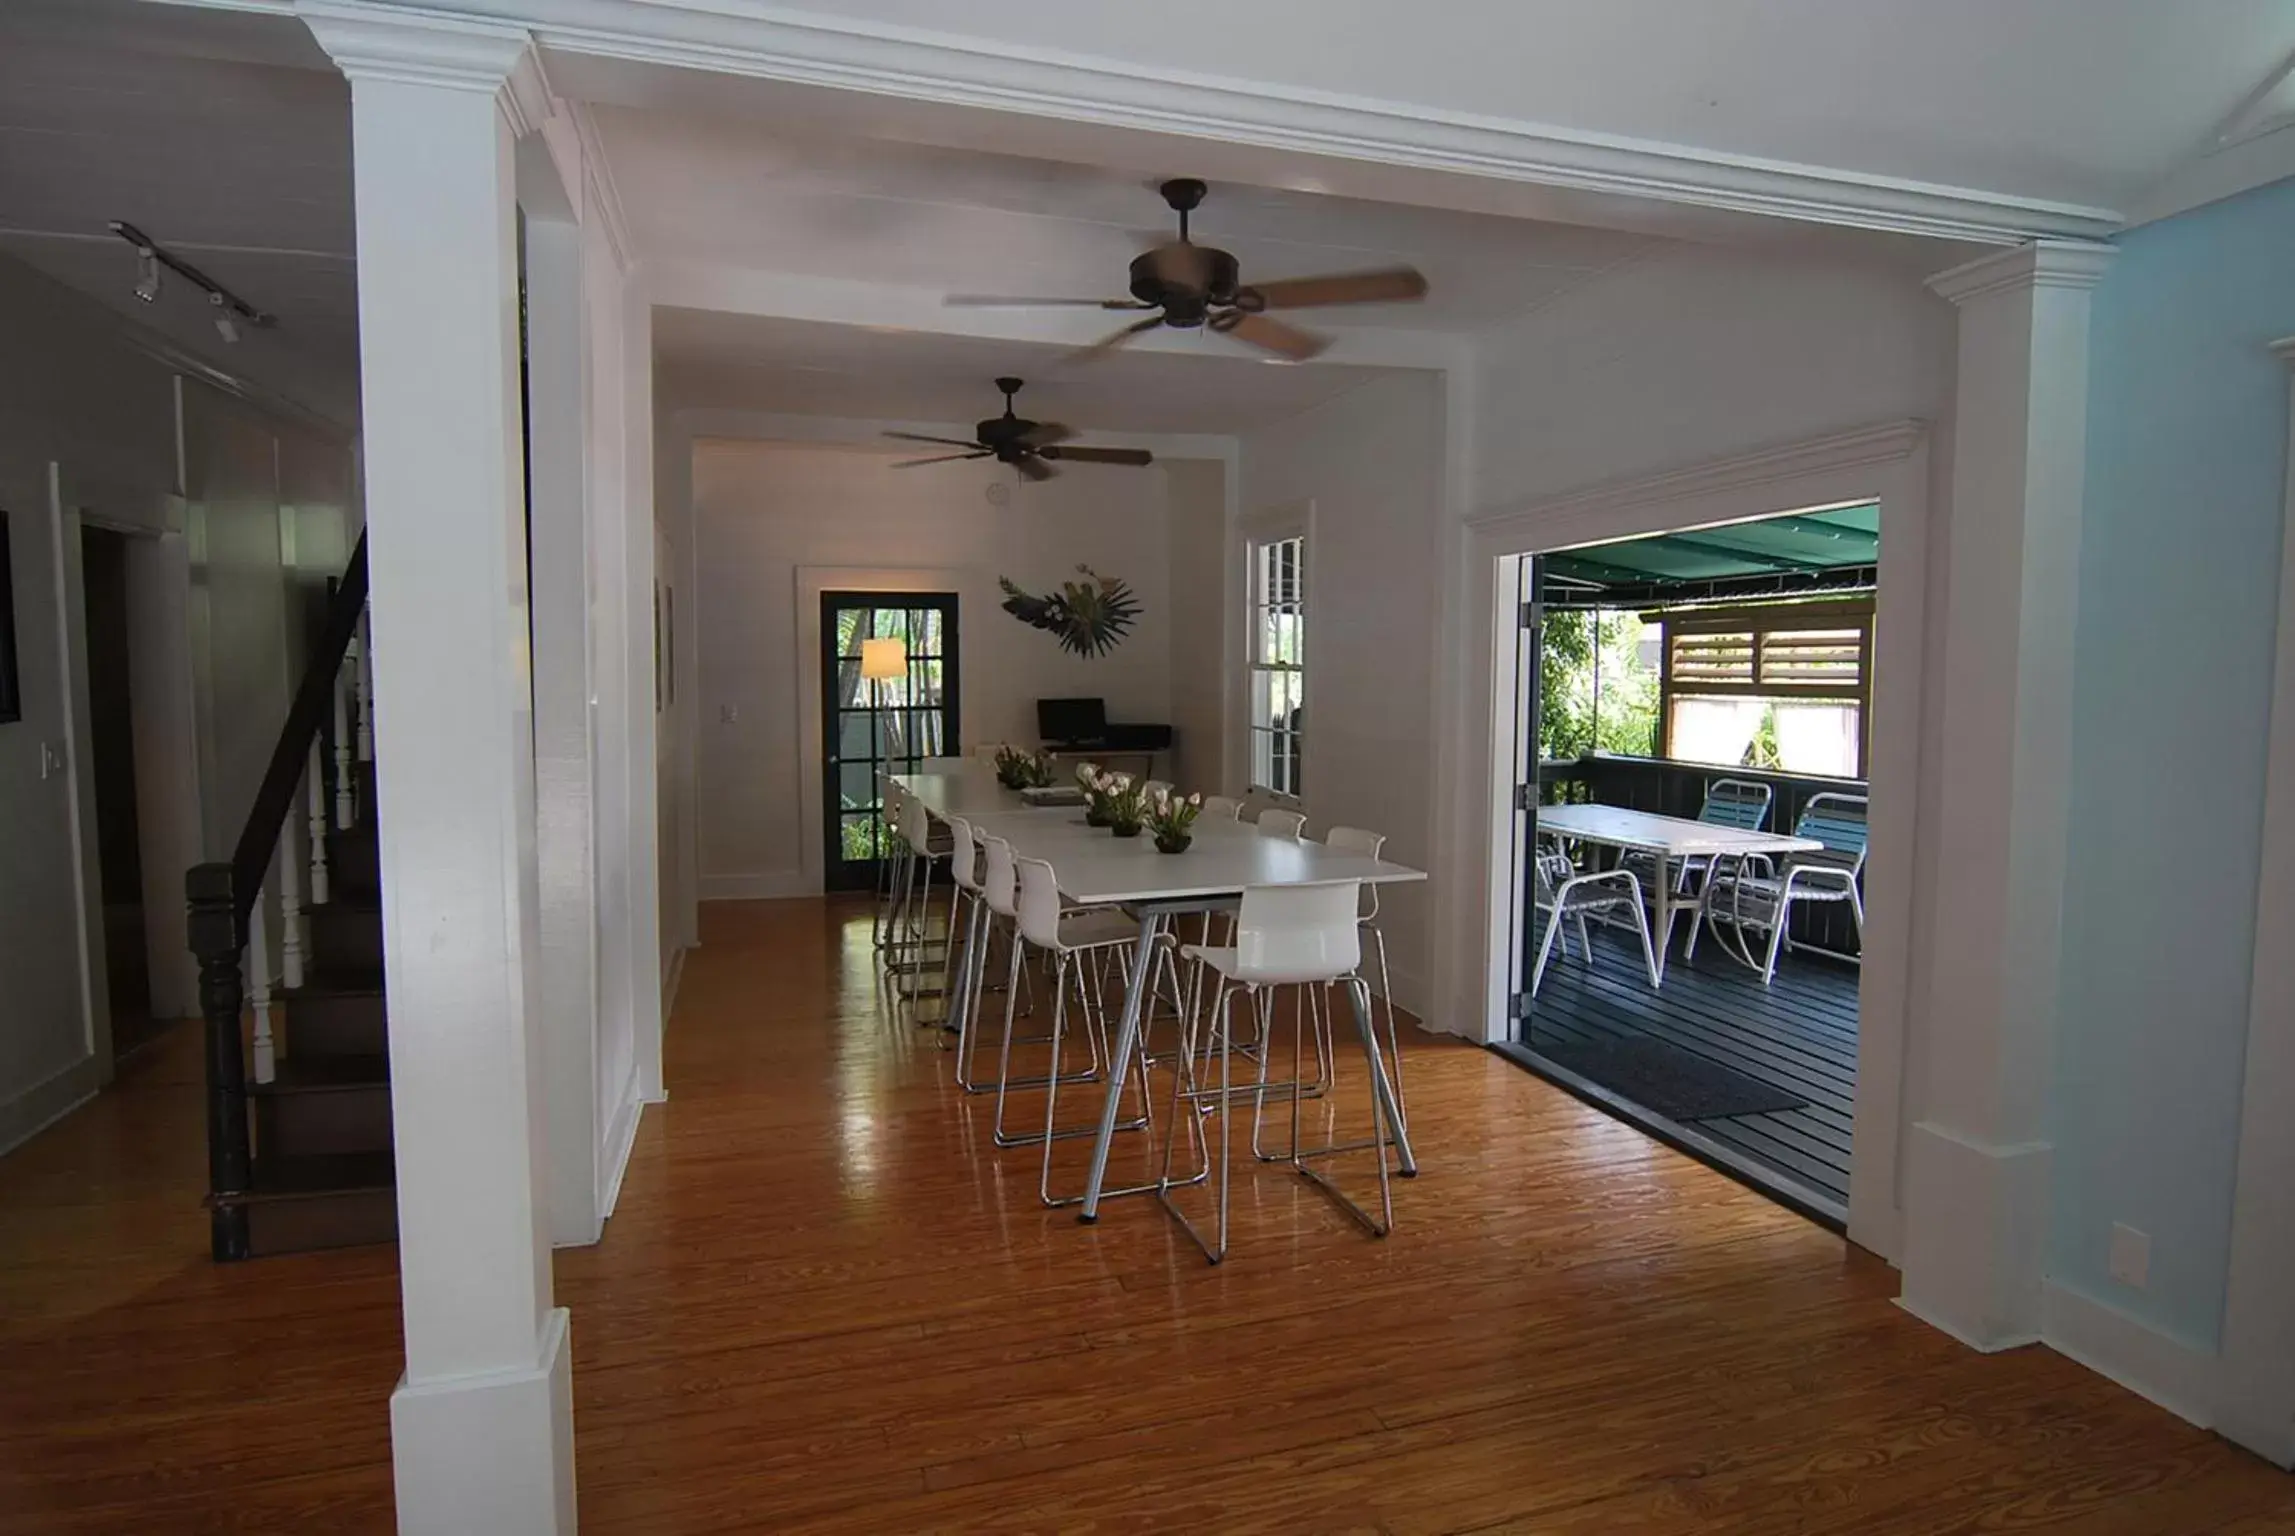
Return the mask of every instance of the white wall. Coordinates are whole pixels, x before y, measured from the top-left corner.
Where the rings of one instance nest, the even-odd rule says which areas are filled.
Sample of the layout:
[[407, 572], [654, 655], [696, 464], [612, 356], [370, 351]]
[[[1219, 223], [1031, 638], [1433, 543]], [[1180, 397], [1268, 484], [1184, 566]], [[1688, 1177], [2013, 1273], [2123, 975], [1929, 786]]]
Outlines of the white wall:
[[[865, 590], [868, 572], [941, 573], [960, 601], [962, 741], [1036, 740], [1034, 700], [1046, 696], [1102, 695], [1113, 720], [1166, 722], [1171, 708], [1166, 474], [1162, 470], [1073, 465], [1044, 484], [1018, 483], [1009, 469], [959, 462], [896, 472], [886, 451], [841, 446], [703, 441], [693, 463], [699, 671], [697, 793], [701, 894], [705, 897], [793, 894], [810, 888], [822, 836], [821, 807], [804, 802], [802, 761], [817, 740], [818, 723], [802, 719], [801, 657], [818, 622], [817, 599], [798, 595], [807, 573], [834, 570]], [[1132, 584], [1143, 615], [1127, 639], [1106, 657], [1079, 659], [999, 610], [998, 576], [1038, 592], [1073, 574], [1079, 562]], [[1011, 493], [1001, 506], [987, 498], [994, 483]]]
[[1176, 733], [1172, 773], [1175, 783], [1194, 791], [1240, 793], [1227, 779], [1227, 639], [1241, 615], [1230, 613], [1228, 507], [1230, 472], [1221, 460], [1162, 459], [1167, 491], [1167, 551], [1170, 612], [1169, 636], [1170, 720]]
[[[170, 571], [183, 586], [166, 612], [132, 615], [138, 658], [151, 659], [154, 621], [179, 626], [156, 641], [189, 658], [176, 683], [201, 695], [197, 747], [186, 734], [194, 699], [138, 699], [139, 760], [147, 723], [176, 721], [178, 778], [138, 760], [157, 1001], [187, 1007], [180, 960], [183, 862], [235, 836], [285, 709], [286, 651], [301, 638], [290, 621], [309, 592], [300, 570], [340, 550], [348, 453], [324, 431], [185, 380], [100, 306], [11, 261], [0, 259], [0, 325], [22, 365], [0, 374], [0, 505], [8, 509], [23, 720], [0, 726], [0, 979], [9, 1003], [0, 1013], [0, 1149], [12, 1144], [91, 1092], [110, 1070], [100, 926], [87, 922], [93, 831], [86, 764], [43, 775], [43, 749], [70, 756], [75, 720], [85, 720], [84, 673], [75, 671], [79, 621], [78, 538], [83, 518], [151, 537], [131, 558], [144, 576]], [[215, 581], [190, 585], [191, 569], [204, 561]]]
[[[1272, 510], [1312, 502], [1308, 557], [1307, 701], [1302, 764], [1303, 801], [1313, 836], [1335, 823], [1386, 833], [1386, 853], [1401, 862], [1426, 868], [1433, 851], [1434, 648], [1443, 522], [1441, 472], [1444, 438], [1441, 380], [1434, 374], [1407, 373], [1366, 385], [1316, 409], [1242, 438], [1239, 512], [1243, 525]], [[1423, 888], [1400, 887], [1383, 894], [1383, 916], [1398, 1003], [1417, 1012], [1425, 1008], [1427, 898]], [[1225, 684], [1231, 694], [1242, 687], [1240, 591], [1229, 600], [1239, 605]], [[1231, 785], [1242, 789], [1246, 744], [1229, 742]], [[1243, 558], [1239, 534], [1228, 559], [1239, 567]]]

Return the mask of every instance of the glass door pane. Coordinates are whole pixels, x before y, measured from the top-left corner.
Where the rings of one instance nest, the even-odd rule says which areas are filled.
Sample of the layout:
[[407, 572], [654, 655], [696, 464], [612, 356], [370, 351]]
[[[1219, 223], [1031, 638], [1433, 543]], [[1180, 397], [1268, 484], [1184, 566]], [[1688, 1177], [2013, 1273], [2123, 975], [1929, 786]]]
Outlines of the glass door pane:
[[[881, 784], [885, 775], [914, 771], [923, 759], [959, 753], [957, 599], [954, 593], [886, 594], [831, 592], [822, 594], [821, 626], [822, 646], [824, 883], [830, 890], [872, 887], [888, 840], [881, 826]], [[893, 677], [869, 678], [862, 676], [863, 641], [897, 640], [904, 669]]]

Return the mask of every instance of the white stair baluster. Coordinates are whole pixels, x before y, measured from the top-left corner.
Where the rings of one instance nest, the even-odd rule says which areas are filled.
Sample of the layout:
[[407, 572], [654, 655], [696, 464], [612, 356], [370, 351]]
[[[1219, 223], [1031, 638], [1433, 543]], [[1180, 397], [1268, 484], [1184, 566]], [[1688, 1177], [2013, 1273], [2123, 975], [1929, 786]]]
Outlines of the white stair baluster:
[[352, 769], [353, 743], [350, 725], [348, 700], [342, 676], [339, 672], [332, 686], [334, 759], [336, 771], [334, 798], [335, 824], [338, 829], [349, 830], [356, 817], [355, 781]]
[[296, 845], [296, 819], [291, 802], [289, 814], [282, 825], [278, 856], [278, 874], [281, 920], [281, 983], [287, 989], [300, 988], [304, 982], [305, 960], [305, 920], [301, 897], [303, 869]]
[[310, 748], [307, 772], [307, 830], [310, 860], [310, 901], [314, 906], [326, 904], [331, 898], [326, 837], [328, 829], [325, 785], [319, 741], [315, 737]]
[[271, 1015], [270, 965], [268, 952], [266, 914], [267, 891], [259, 888], [251, 915], [247, 956], [248, 993], [254, 1016], [253, 1052], [254, 1081], [268, 1084], [275, 1079], [276, 1062]]
[[370, 619], [363, 610], [356, 638], [355, 684], [356, 688], [356, 754], [360, 763], [371, 763], [374, 757], [372, 719], [373, 698]]

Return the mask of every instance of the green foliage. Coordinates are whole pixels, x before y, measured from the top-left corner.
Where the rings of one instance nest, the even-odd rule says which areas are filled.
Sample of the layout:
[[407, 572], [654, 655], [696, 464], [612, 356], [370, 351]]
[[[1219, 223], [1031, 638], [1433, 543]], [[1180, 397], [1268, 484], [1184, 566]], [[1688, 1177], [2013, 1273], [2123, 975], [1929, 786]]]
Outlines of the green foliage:
[[1570, 759], [1592, 750], [1650, 757], [1658, 751], [1658, 677], [1655, 667], [1644, 662], [1639, 653], [1644, 623], [1637, 613], [1622, 611], [1551, 610], [1545, 615], [1540, 656], [1541, 715], [1539, 738], [1541, 758]]

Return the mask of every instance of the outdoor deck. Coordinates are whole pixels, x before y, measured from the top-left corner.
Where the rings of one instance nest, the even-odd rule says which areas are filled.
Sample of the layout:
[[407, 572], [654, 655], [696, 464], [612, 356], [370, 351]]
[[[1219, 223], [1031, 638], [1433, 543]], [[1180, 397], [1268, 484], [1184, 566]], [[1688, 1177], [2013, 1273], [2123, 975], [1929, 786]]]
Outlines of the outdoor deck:
[[[1693, 962], [1682, 956], [1686, 928], [1678, 929], [1662, 990], [1651, 992], [1637, 943], [1628, 933], [1596, 927], [1594, 965], [1575, 950], [1566, 961], [1557, 947], [1521, 1040], [1534, 1058], [1542, 1045], [1599, 1044], [1656, 1039], [1807, 1102], [1801, 1107], [1675, 1122], [1616, 1101], [1629, 1096], [1613, 1092], [1586, 1095], [1676, 1143], [1837, 1225], [1846, 1220], [1858, 1035], [1858, 970], [1842, 962], [1799, 953], [1782, 958], [1772, 987], [1706, 938]], [[1533, 1059], [1532, 1066], [1574, 1090], [1609, 1088], [1591, 1073], [1556, 1073], [1551, 1062]]]

